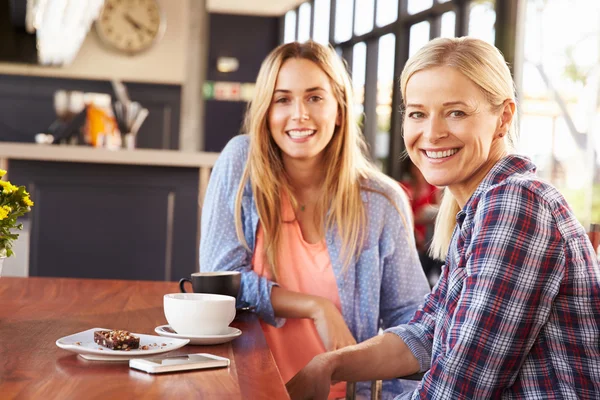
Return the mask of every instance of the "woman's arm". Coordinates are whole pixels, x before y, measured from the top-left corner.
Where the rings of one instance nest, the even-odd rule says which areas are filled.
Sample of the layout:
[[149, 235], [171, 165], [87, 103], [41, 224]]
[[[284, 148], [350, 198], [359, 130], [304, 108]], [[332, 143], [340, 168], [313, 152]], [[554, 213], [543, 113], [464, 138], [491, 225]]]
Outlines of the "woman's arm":
[[329, 389], [332, 382], [343, 381], [367, 381], [377, 379], [391, 379], [401, 376], [411, 375], [419, 370], [419, 363], [410, 350], [398, 336], [391, 334], [384, 334], [373, 338], [354, 346], [350, 346], [334, 352], [325, 353], [315, 357], [310, 363], [291, 380], [286, 385], [292, 399], [326, 399], [329, 393]]
[[328, 354], [333, 367], [332, 381], [348, 381], [352, 382], [382, 379], [393, 379], [399, 377], [411, 375], [419, 371], [419, 363], [403, 340], [396, 335], [387, 333], [375, 337], [355, 346], [348, 347]]
[[311, 295], [292, 291], [280, 287], [276, 287], [272, 289], [271, 300], [276, 317], [289, 318], [314, 318], [318, 310], [321, 309], [323, 303], [328, 300], [321, 297]]
[[[282, 325], [284, 320], [276, 320], [271, 302], [271, 290], [276, 284], [269, 280], [256, 274], [252, 269], [252, 251], [243, 246], [237, 236], [235, 226], [235, 199], [247, 158], [248, 152], [248, 136], [237, 136], [231, 140], [223, 150], [212, 171], [202, 209], [201, 223], [200, 266], [201, 271], [214, 271], [225, 270], [240, 271], [242, 275], [238, 303], [245, 303], [255, 306], [257, 314], [266, 322], [273, 325]], [[253, 218], [251, 210], [253, 206], [250, 194], [242, 199], [245, 211], [242, 216], [244, 232], [253, 232], [257, 222]], [[247, 243], [253, 249], [254, 243]]]
[[279, 287], [274, 287], [272, 290], [271, 300], [276, 317], [283, 318], [307, 318], [312, 319], [326, 350], [336, 350], [350, 345], [357, 344], [340, 312], [332, 302], [322, 297], [292, 291]]

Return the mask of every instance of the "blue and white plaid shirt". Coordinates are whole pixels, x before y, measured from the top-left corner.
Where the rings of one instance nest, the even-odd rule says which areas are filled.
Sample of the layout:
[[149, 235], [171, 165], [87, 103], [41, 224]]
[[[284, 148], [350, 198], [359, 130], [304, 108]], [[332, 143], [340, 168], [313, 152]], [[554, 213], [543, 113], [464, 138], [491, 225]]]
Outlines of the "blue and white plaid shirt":
[[387, 330], [400, 336], [420, 362], [421, 371], [427, 371], [416, 392], [400, 397], [418, 399], [600, 399], [600, 271], [597, 258], [584, 229], [576, 219], [562, 195], [553, 187], [535, 178], [535, 166], [526, 157], [508, 156], [496, 164], [457, 216], [457, 224], [440, 281], [409, 324]]

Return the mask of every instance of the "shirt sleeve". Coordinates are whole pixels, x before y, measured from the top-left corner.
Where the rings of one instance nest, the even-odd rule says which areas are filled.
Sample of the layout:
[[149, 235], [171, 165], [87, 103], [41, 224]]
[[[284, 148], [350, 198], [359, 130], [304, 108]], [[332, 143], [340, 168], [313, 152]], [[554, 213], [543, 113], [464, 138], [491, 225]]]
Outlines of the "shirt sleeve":
[[432, 354], [432, 346], [436, 322], [436, 316], [439, 306], [439, 300], [446, 289], [447, 279], [447, 269], [445, 264], [442, 268], [441, 275], [437, 283], [429, 294], [426, 295], [424, 303], [418, 309], [412, 318], [407, 324], [389, 328], [384, 332], [395, 334], [401, 338], [418, 361], [420, 368], [420, 372], [424, 372], [430, 369]]
[[436, 357], [419, 390], [414, 397], [423, 398], [480, 399], [500, 398], [504, 390], [514, 382], [541, 329], [546, 322], [564, 274], [564, 258], [563, 241], [548, 205], [530, 189], [516, 185], [505, 184], [492, 189], [482, 196], [473, 221], [470, 243], [465, 242], [465, 266], [460, 297], [454, 310], [443, 310], [453, 315], [447, 319], [450, 325], [445, 336], [439, 338], [443, 350]]
[[[248, 304], [256, 307], [256, 313], [267, 323], [278, 326], [283, 325], [284, 319], [275, 318], [271, 300], [271, 290], [275, 283], [255, 273], [252, 269], [252, 252], [243, 245], [237, 237], [235, 225], [235, 200], [247, 158], [248, 138], [244, 136], [238, 136], [231, 140], [222, 152], [212, 170], [202, 209], [201, 223], [200, 266], [201, 271], [240, 271], [242, 275], [240, 291], [238, 297], [238, 305]], [[253, 229], [252, 217], [250, 212], [252, 199], [248, 196], [243, 199], [245, 213], [241, 214], [244, 232]], [[247, 245], [254, 246], [253, 242]]]
[[380, 247], [382, 251], [381, 255], [383, 267], [380, 300], [380, 315], [383, 329], [410, 321], [418, 307], [422, 304], [425, 297], [430, 291], [430, 287], [421, 265], [413, 239], [413, 233], [411, 217], [411, 213], [406, 202], [398, 195], [394, 200], [399, 210], [386, 199], [387, 211], [380, 217], [385, 219], [384, 227], [380, 236]]

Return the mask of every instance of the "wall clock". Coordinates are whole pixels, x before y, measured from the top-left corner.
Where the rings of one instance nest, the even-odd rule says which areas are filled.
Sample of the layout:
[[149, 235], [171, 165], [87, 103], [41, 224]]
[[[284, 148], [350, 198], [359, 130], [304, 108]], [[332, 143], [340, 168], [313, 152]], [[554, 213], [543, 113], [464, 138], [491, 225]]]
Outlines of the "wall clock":
[[103, 9], [95, 24], [97, 34], [103, 43], [113, 49], [133, 55], [145, 51], [154, 45], [162, 36], [166, 27], [166, 22], [157, 0], [106, 0]]

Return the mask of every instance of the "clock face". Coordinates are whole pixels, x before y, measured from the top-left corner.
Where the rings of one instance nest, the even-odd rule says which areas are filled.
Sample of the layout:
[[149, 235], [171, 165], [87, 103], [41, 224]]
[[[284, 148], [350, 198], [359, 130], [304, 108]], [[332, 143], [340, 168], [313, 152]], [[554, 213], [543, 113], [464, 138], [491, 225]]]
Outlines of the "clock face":
[[165, 26], [165, 22], [160, 10], [157, 0], [105, 0], [104, 8], [96, 23], [96, 31], [103, 42], [113, 48], [127, 53], [134, 54], [147, 49], [153, 45], [162, 34]]

